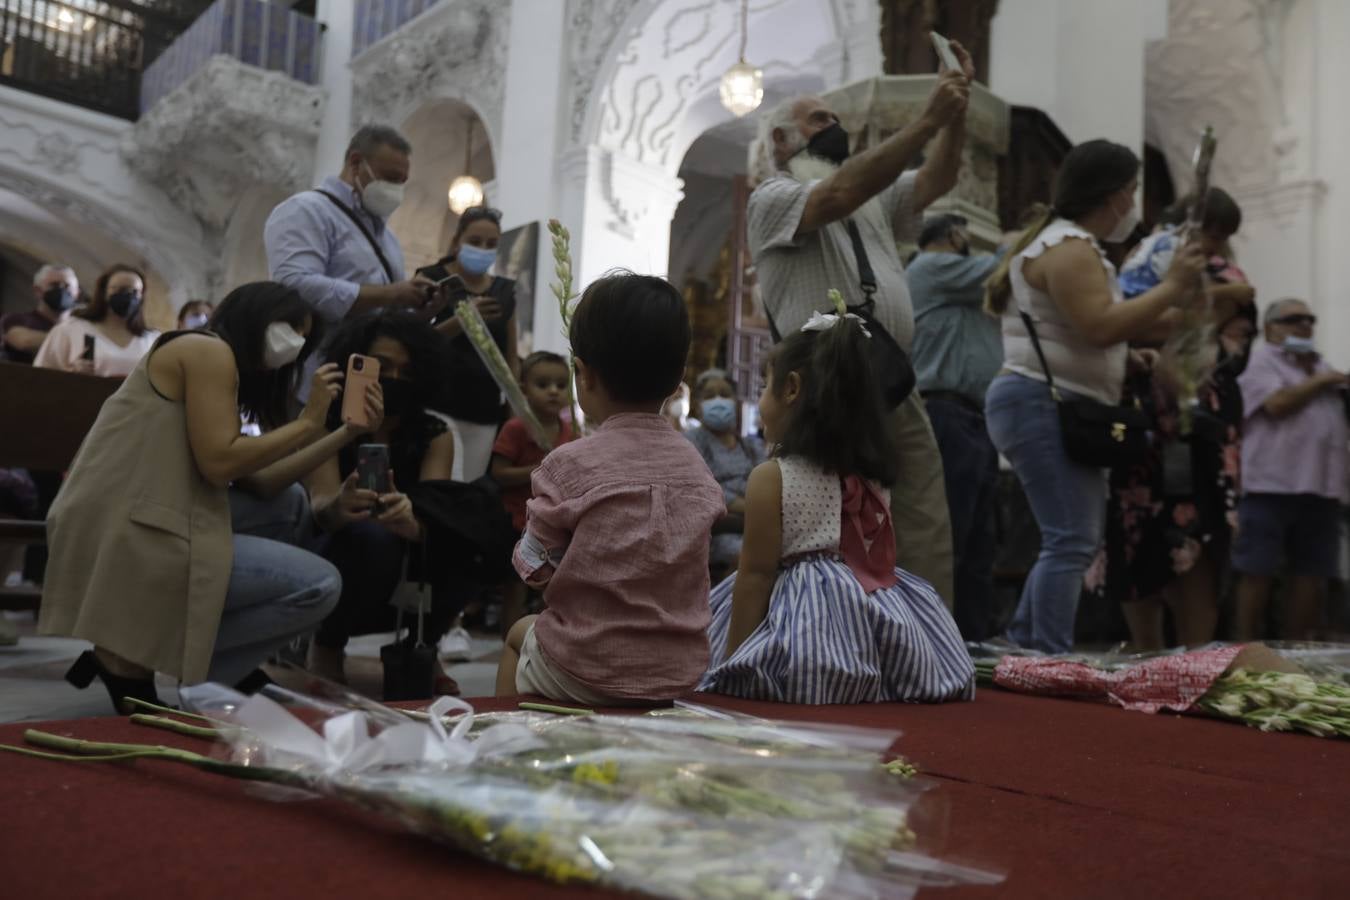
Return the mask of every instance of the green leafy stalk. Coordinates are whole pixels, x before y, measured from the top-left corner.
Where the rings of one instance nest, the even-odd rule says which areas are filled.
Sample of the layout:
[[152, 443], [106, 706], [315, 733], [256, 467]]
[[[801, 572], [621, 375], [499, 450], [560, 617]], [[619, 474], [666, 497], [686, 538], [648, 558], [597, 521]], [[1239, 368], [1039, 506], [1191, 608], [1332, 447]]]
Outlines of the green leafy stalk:
[[525, 701], [518, 704], [519, 708], [523, 710], [552, 713], [562, 715], [595, 715], [594, 710], [589, 709], [545, 704]]
[[552, 449], [552, 442], [528, 403], [513, 372], [489, 331], [483, 318], [474, 305], [462, 300], [456, 307], [455, 314], [470, 342], [487, 368], [504, 392], [513, 411], [525, 422], [537, 444], [545, 450]]
[[[564, 340], [568, 342], [569, 349], [567, 362], [569, 373], [574, 373], [570, 349], [570, 327], [574, 310], [573, 271], [570, 247], [570, 231], [556, 219], [549, 219], [548, 229], [552, 238], [552, 253], [554, 261], [556, 281], [551, 285], [551, 289], [558, 302]], [[576, 401], [575, 378], [573, 374], [570, 405], [574, 430], [579, 434], [581, 421], [579, 408]]]
[[182, 722], [163, 716], [156, 716], [137, 713], [130, 717], [131, 723], [160, 729], [187, 736], [215, 740], [221, 737], [221, 732], [214, 728], [198, 726]]

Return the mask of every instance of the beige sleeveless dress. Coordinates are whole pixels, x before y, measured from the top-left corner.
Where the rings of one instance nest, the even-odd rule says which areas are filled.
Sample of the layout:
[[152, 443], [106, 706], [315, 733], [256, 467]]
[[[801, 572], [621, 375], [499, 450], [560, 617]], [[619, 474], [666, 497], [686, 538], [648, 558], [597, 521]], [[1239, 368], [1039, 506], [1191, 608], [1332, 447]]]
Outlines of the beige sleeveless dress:
[[189, 446], [184, 402], [167, 399], [155, 391], [147, 374], [152, 349], [105, 404], [85, 440], [50, 511], [46, 524], [50, 551], [39, 621], [39, 633], [85, 639], [133, 662], [191, 683], [206, 677], [228, 587], [232, 563], [232, 532], [227, 490], [208, 483], [197, 468]]

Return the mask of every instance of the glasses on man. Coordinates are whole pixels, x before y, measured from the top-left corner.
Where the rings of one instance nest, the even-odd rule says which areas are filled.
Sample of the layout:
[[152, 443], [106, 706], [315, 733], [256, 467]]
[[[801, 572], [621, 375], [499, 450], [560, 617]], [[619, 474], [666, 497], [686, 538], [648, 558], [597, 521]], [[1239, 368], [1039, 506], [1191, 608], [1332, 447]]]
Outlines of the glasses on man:
[[1284, 325], [1293, 326], [1307, 325], [1311, 326], [1315, 325], [1317, 321], [1317, 316], [1310, 314], [1292, 314], [1284, 316], [1272, 320], [1276, 323]]

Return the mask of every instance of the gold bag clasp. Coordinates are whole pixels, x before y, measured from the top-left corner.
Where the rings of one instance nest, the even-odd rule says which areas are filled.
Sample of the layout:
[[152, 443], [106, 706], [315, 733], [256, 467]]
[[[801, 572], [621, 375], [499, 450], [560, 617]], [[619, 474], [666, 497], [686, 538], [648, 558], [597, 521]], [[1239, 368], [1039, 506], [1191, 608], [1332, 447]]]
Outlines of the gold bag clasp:
[[1111, 436], [1114, 441], [1118, 443], [1123, 443], [1126, 436], [1126, 425], [1121, 422], [1115, 422], [1111, 428]]

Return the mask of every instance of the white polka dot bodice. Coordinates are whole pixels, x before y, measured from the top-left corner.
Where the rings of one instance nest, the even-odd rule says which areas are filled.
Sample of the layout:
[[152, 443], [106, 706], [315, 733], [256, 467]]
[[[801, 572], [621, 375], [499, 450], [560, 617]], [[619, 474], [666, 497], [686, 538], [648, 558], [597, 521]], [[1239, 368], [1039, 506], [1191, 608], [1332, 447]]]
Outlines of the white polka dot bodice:
[[810, 462], [792, 457], [777, 459], [782, 479], [782, 558], [787, 559], [809, 553], [834, 553], [838, 551], [841, 526], [842, 490], [838, 476], [826, 473]]

